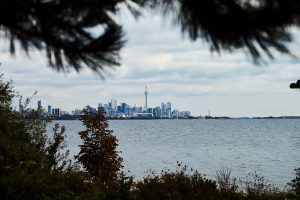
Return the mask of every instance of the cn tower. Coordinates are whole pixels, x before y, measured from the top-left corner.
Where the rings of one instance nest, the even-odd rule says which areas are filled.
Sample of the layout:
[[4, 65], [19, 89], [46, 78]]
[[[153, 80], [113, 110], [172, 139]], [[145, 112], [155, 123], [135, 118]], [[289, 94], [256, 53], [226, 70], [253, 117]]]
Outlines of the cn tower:
[[145, 93], [144, 91], [145, 97], [145, 108], [147, 112], [147, 95], [148, 97], [147, 85], [145, 85]]

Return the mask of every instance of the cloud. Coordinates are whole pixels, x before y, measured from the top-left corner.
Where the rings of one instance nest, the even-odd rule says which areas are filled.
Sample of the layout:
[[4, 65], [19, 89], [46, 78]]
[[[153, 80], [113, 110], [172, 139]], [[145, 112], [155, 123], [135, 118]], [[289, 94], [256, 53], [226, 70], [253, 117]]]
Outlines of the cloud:
[[[103, 80], [88, 69], [84, 69], [79, 73], [72, 70], [67, 73], [58, 73], [54, 70], [49, 68], [43, 52], [31, 51], [30, 58], [22, 54], [17, 54], [15, 58], [10, 56], [7, 50], [0, 51], [0, 59], [2, 63], [0, 70], [4, 72], [6, 79], [13, 79], [16, 90], [25, 96], [31, 96], [36, 89], [38, 93], [30, 106], [36, 107], [36, 100], [42, 100], [44, 106], [50, 104], [54, 107], [60, 107], [64, 110], [70, 111], [88, 104], [94, 106], [100, 103], [105, 103], [115, 96], [119, 102], [126, 102], [132, 104], [144, 105], [144, 84], [148, 83], [149, 93], [149, 106], [156, 106], [163, 102], [171, 101], [173, 108], [184, 110], [191, 110], [193, 114], [207, 114], [209, 107], [216, 115], [243, 116], [294, 115], [300, 115], [300, 107], [290, 106], [299, 104], [300, 93], [289, 89], [289, 84], [299, 79], [300, 69], [298, 59], [280, 55], [276, 55], [277, 59], [269, 62], [268, 66], [256, 66], [247, 58], [242, 50], [223, 54], [210, 53], [208, 46], [202, 41], [191, 42], [182, 36], [179, 29], [174, 27], [163, 20], [157, 15], [146, 14], [136, 22], [133, 18], [123, 14], [119, 19], [122, 23], [127, 34], [128, 42], [121, 52], [121, 66], [109, 71]], [[293, 54], [300, 57], [299, 38], [299, 30], [293, 30], [296, 40], [291, 46]]]

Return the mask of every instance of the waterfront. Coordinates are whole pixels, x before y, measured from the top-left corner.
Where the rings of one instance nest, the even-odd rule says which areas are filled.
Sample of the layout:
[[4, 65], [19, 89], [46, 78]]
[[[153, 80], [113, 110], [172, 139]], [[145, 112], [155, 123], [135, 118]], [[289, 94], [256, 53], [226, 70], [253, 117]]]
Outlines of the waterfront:
[[[235, 177], [242, 178], [246, 178], [248, 173], [256, 173], [265, 177], [268, 182], [283, 186], [294, 177], [294, 169], [300, 166], [300, 158], [299, 154], [300, 146], [300, 119], [232, 119], [230, 120], [124, 120], [113, 120], [109, 122], [110, 126], [119, 141], [119, 145], [118, 149], [123, 152], [120, 154], [124, 159], [123, 163], [129, 175], [133, 175], [138, 179], [143, 177], [145, 171], [150, 169], [155, 170], [159, 173], [162, 169], [168, 169], [175, 170], [177, 160], [183, 163], [206, 174], [210, 178], [214, 178], [215, 172], [221, 164], [231, 168]], [[66, 126], [67, 130], [67, 142], [71, 155], [76, 154], [79, 150], [80, 139], [78, 135], [78, 131], [83, 129], [81, 121], [76, 120], [68, 121], [54, 121]]]

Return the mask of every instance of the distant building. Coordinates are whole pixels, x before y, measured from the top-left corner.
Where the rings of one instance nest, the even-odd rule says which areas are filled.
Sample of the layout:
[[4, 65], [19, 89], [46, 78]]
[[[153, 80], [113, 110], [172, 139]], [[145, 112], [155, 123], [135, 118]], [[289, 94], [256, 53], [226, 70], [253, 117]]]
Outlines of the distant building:
[[61, 116], [60, 109], [61, 108], [55, 108], [53, 109], [52, 110], [52, 116], [59, 117]]
[[161, 117], [161, 108], [159, 107], [157, 107], [153, 109], [153, 117], [158, 117], [156, 118]]
[[117, 109], [117, 100], [115, 98], [111, 100], [111, 107], [115, 112]]
[[122, 110], [122, 106], [117, 106], [117, 112], [119, 113], [123, 113]]
[[37, 107], [38, 109], [42, 109], [42, 104], [40, 99], [37, 103]]
[[152, 114], [150, 115], [153, 116], [153, 109], [152, 108], [148, 108], [147, 111], [148, 114]]
[[60, 111], [60, 116], [63, 116], [70, 115], [69, 112], [65, 111]]
[[126, 114], [126, 111], [129, 107], [130, 106], [125, 103], [122, 103], [121, 106], [122, 108], [122, 112]]
[[100, 103], [98, 103], [98, 111], [102, 110], [103, 108], [102, 104]]
[[132, 114], [132, 109], [130, 107], [126, 107], [124, 112], [126, 116], [130, 117], [134, 114]]
[[134, 107], [135, 110], [133, 111], [136, 113], [143, 113], [143, 108], [141, 107]]
[[81, 115], [82, 111], [81, 109], [75, 109], [74, 114], [74, 115], [78, 116]]
[[172, 115], [171, 102], [167, 102], [169, 103], [166, 103], [166, 117], [171, 118]]
[[175, 109], [172, 111], [172, 117], [178, 118], [180, 113], [179, 110]]
[[52, 112], [51, 105], [48, 105], [48, 110], [47, 111], [49, 112], [47, 112], [50, 116], [51, 114], [51, 110]]
[[191, 116], [191, 112], [189, 111], [181, 111], [180, 113], [180, 117], [183, 118], [187, 118]]

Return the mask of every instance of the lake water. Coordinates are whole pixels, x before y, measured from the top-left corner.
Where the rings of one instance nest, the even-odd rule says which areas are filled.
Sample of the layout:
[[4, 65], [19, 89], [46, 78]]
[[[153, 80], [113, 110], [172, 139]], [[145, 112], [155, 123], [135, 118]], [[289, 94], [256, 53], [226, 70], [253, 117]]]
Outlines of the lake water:
[[[209, 178], [214, 178], [216, 171], [221, 165], [232, 169], [232, 175], [235, 177], [245, 179], [248, 173], [256, 173], [264, 177], [269, 183], [273, 183], [280, 187], [284, 186], [288, 182], [294, 177], [294, 169], [300, 167], [300, 119], [233, 119], [231, 120], [115, 120], [109, 121], [109, 128], [113, 130], [118, 139], [120, 155], [124, 159], [123, 164], [128, 175], [132, 175], [137, 179], [141, 179], [147, 170], [155, 170], [158, 174], [164, 169], [176, 170], [178, 161], [191, 168], [196, 169]], [[77, 120], [71, 121], [53, 121], [67, 127], [67, 142], [71, 155], [75, 155], [80, 151], [78, 146], [81, 142], [78, 132], [83, 129], [82, 122]]]

